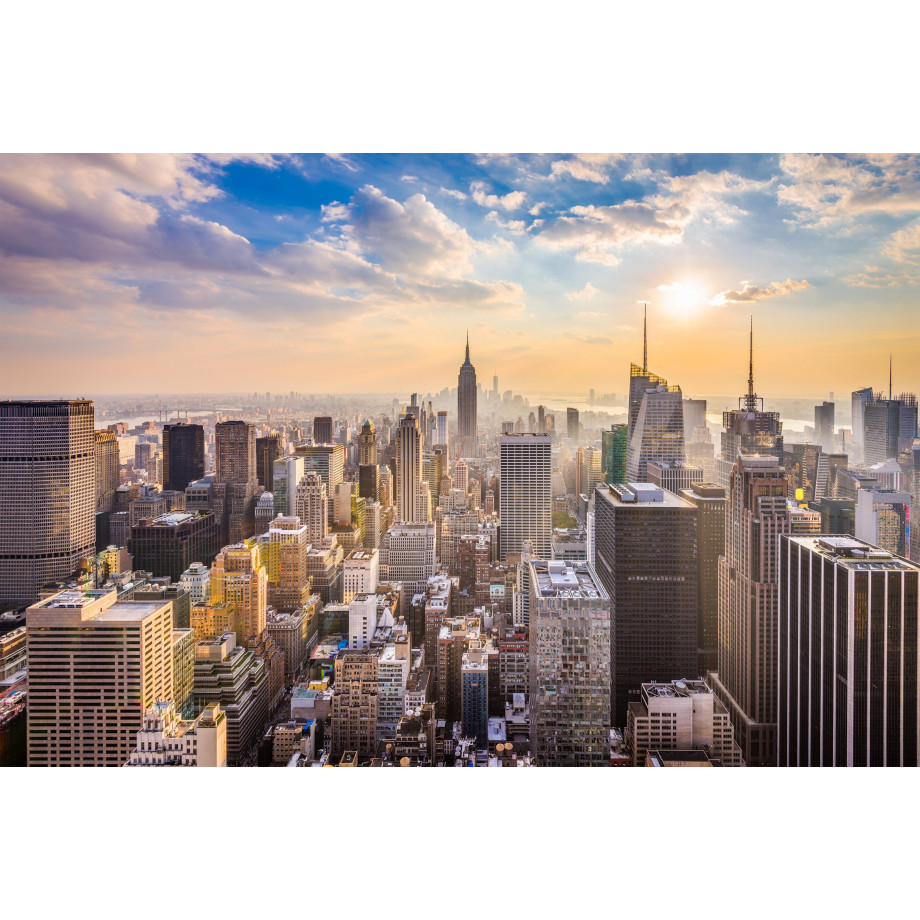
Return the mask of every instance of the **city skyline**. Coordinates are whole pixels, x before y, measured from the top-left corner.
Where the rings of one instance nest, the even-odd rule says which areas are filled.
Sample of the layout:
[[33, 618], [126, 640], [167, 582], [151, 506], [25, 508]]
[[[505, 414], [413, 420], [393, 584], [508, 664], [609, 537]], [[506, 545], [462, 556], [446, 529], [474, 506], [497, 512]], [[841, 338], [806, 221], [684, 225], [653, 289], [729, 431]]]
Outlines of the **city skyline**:
[[[746, 327], [753, 314], [758, 390], [778, 398], [865, 386], [881, 389], [892, 352], [895, 393], [919, 387], [913, 293], [920, 278], [920, 161], [915, 155], [377, 155], [229, 156], [107, 155], [0, 155], [0, 308], [5, 313], [4, 359], [9, 395], [73, 393], [75, 379], [84, 393], [142, 392], [311, 391], [378, 392], [449, 387], [467, 327], [478, 373], [484, 382], [497, 374], [517, 391], [622, 392], [620, 363], [639, 359], [642, 300], [649, 301], [649, 364], [691, 394], [734, 392], [747, 376]], [[168, 328], [170, 368], [134, 359]], [[343, 370], [340, 357], [356, 347], [355, 329], [374, 344]], [[398, 356], [408, 347], [415, 355], [411, 382]]]

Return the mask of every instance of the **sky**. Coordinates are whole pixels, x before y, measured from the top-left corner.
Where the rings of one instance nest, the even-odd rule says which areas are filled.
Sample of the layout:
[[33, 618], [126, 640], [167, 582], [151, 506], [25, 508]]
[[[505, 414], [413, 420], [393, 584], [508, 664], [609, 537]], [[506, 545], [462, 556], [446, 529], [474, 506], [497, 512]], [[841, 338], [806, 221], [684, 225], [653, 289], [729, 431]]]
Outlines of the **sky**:
[[455, 386], [467, 331], [480, 382], [523, 393], [625, 393], [630, 361], [642, 362], [642, 301], [648, 301], [649, 368], [692, 395], [742, 393], [746, 385], [748, 324], [754, 318], [756, 388], [764, 396], [838, 395], [866, 386], [887, 389], [889, 353], [893, 354], [895, 391], [920, 389], [920, 157], [915, 155], [579, 154], [36, 155], [0, 154], [0, 395], [200, 392], [429, 392]]

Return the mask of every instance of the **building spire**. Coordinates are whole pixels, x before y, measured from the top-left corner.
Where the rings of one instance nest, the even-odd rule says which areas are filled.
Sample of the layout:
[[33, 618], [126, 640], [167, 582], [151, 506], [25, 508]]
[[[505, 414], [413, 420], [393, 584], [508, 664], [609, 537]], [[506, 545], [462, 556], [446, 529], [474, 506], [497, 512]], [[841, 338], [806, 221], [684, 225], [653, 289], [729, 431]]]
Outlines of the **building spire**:
[[647, 310], [648, 302], [644, 301], [641, 301], [644, 307], [643, 326], [643, 374], [647, 374]]
[[469, 346], [469, 342], [468, 329], [466, 335], [466, 348], [465, 361], [468, 365], [470, 363]]
[[748, 412], [756, 411], [757, 398], [754, 389], [753, 360], [753, 317], [751, 314], [750, 321], [749, 358], [749, 368], [748, 387], [745, 402], [745, 407]]
[[892, 385], [892, 353], [890, 353], [889, 360], [889, 403], [892, 399], [893, 394]]

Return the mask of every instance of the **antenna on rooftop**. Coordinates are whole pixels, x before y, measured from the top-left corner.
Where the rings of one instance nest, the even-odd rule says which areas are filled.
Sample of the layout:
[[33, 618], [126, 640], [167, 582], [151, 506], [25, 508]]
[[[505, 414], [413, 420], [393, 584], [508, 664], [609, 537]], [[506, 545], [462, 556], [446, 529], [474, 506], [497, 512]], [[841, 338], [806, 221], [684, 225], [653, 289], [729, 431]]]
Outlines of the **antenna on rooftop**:
[[647, 311], [648, 301], [639, 301], [644, 306], [643, 327], [643, 374], [647, 374]]

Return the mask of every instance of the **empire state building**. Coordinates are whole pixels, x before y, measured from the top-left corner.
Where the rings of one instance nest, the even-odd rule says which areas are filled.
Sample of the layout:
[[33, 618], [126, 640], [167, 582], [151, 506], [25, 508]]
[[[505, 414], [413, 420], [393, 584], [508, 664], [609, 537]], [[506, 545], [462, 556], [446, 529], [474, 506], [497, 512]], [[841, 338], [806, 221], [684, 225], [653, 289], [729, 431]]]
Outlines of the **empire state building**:
[[470, 360], [468, 333], [467, 336], [465, 360], [459, 371], [458, 386], [458, 432], [459, 442], [457, 450], [459, 456], [474, 456], [478, 454], [477, 443], [477, 386], [475, 369]]

